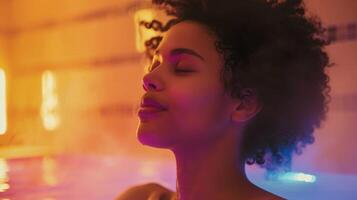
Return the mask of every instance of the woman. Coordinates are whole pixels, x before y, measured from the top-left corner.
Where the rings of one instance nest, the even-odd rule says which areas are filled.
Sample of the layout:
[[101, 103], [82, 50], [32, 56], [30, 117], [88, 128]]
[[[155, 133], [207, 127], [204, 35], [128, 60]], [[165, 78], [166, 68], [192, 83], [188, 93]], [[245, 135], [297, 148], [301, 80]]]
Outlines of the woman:
[[141, 23], [147, 27], [164, 32], [163, 36], [156, 37], [147, 42], [148, 54], [152, 61], [147, 73], [143, 78], [144, 95], [139, 113], [140, 122], [137, 132], [138, 139], [143, 144], [155, 147], [170, 149], [175, 155], [177, 167], [177, 189], [175, 193], [158, 184], [152, 183], [131, 188], [124, 192], [118, 199], [123, 200], [159, 199], [200, 200], [222, 199], [267, 200], [284, 199], [250, 183], [245, 174], [245, 163], [257, 164], [271, 172], [289, 170], [293, 153], [301, 153], [301, 149], [314, 141], [313, 132], [324, 118], [327, 108], [329, 85], [325, 69], [329, 64], [328, 57], [322, 48], [327, 44], [320, 35], [324, 32], [316, 20], [307, 17], [301, 0], [220, 0], [153, 0], [154, 4], [158, 5], [176, 18], [164, 26], [158, 21]]

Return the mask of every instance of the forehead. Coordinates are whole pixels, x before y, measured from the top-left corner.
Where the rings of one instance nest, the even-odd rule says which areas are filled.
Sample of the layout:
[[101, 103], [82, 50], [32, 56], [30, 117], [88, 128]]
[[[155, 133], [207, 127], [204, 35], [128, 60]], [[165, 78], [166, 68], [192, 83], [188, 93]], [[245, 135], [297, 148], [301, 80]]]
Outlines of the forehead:
[[163, 39], [158, 48], [159, 51], [163, 53], [167, 53], [171, 50], [177, 48], [186, 48], [191, 49], [197, 52], [205, 58], [216, 57], [219, 55], [215, 47], [215, 36], [204, 26], [196, 22], [184, 21], [177, 24], [170, 28], [168, 32], [163, 35]]

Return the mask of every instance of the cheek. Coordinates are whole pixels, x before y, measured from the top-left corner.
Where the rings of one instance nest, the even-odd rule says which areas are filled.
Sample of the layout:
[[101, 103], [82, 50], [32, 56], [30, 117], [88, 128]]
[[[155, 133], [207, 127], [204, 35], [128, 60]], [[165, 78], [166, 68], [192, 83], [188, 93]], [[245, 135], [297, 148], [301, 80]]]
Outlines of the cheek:
[[224, 110], [224, 102], [221, 95], [221, 88], [216, 85], [208, 85], [210, 84], [200, 85], [191, 84], [186, 87], [173, 87], [171, 95], [173, 107], [172, 117], [176, 124], [178, 130], [180, 130], [186, 134], [200, 134], [203, 132], [207, 133], [207, 132], [216, 130], [217, 128], [214, 126], [220, 126], [226, 117]]
[[216, 99], [219, 94], [221, 90], [220, 83], [218, 80], [214, 80], [213, 75], [205, 74], [201, 74], [193, 75], [197, 77], [195, 77], [179, 80], [178, 80], [173, 84], [169, 84], [171, 85], [169, 90], [171, 99], [176, 105], [181, 107], [188, 108], [195, 108], [201, 105], [209, 104]]

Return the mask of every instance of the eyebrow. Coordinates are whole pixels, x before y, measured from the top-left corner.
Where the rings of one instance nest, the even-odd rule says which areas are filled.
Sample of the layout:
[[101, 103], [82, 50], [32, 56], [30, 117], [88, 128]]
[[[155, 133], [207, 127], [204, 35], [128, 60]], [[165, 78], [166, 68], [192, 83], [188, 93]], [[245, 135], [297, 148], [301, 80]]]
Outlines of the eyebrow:
[[[203, 61], [205, 60], [202, 56], [193, 50], [192, 49], [184, 48], [176, 48], [172, 50], [171, 50], [170, 54], [171, 56], [178, 55], [186, 54], [189, 55], [194, 56], [202, 60]], [[155, 52], [155, 55], [160, 53], [159, 49], [158, 51], [157, 49]]]

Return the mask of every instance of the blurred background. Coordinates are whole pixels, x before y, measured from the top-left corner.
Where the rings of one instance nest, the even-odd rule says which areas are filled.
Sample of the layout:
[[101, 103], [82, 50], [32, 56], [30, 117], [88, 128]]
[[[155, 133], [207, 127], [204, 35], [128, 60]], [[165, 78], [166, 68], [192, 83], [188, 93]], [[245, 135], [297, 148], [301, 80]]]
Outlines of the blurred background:
[[[0, 0], [0, 199], [82, 199], [86, 195], [87, 199], [111, 199], [123, 189], [129, 185], [147, 181], [157, 181], [174, 189], [175, 181], [175, 167], [172, 155], [168, 151], [141, 146], [136, 139], [135, 131], [138, 121], [135, 112], [135, 108], [143, 92], [141, 82], [145, 62], [142, 54], [143, 50], [142, 42], [153, 34], [138, 27], [137, 22], [140, 18], [148, 20], [163, 16], [148, 9], [148, 1], [128, 0], [64, 0], [60, 1], [46, 0]], [[305, 0], [309, 13], [319, 16], [327, 30], [326, 35], [332, 42], [327, 49], [334, 66], [328, 70], [332, 89], [330, 109], [326, 120], [316, 132], [316, 142], [306, 148], [303, 155], [295, 157], [292, 169], [312, 173], [321, 173], [357, 176], [357, 147], [356, 143], [357, 111], [357, 0]], [[69, 194], [63, 194], [63, 189], [70, 186], [79, 186]]]

